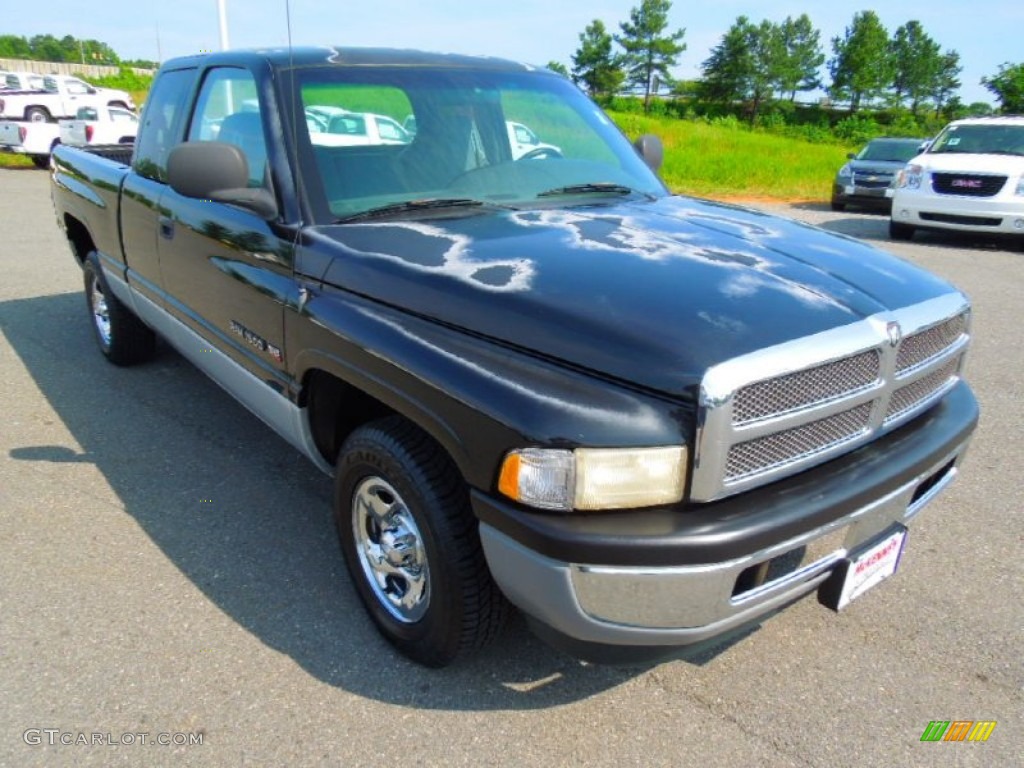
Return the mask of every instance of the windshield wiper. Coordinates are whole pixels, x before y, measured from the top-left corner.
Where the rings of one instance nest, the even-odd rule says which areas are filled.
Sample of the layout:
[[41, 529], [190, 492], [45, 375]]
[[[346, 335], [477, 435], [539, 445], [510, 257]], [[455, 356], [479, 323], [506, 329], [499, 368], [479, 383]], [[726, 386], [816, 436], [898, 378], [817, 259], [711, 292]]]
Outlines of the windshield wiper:
[[489, 204], [482, 201], [469, 198], [430, 198], [393, 203], [373, 208], [354, 214], [336, 219], [335, 223], [348, 223], [418, 212], [450, 208], [479, 208]]
[[547, 197], [589, 194], [622, 195], [639, 194], [651, 200], [657, 199], [653, 196], [628, 186], [615, 183], [603, 182], [593, 182], [559, 187], [538, 193], [536, 197]]

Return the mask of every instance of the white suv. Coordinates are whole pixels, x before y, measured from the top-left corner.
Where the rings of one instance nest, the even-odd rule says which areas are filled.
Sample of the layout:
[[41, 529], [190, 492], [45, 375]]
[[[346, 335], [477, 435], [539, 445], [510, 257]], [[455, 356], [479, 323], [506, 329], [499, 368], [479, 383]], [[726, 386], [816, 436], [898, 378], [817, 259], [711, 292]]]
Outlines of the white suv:
[[893, 199], [889, 235], [894, 239], [910, 239], [917, 228], [1012, 234], [1024, 239], [1024, 116], [960, 119], [948, 125], [923, 153], [914, 158], [897, 176], [890, 191]]

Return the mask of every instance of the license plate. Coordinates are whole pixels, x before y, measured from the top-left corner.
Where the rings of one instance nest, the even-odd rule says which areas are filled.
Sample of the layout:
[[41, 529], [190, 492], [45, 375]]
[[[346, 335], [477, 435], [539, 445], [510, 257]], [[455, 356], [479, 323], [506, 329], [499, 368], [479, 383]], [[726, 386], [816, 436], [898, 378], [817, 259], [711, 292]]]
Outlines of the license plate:
[[838, 566], [831, 577], [822, 587], [820, 597], [822, 602], [835, 610], [841, 610], [852, 601], [896, 572], [905, 546], [907, 529], [901, 527], [893, 530], [867, 548], [860, 551]]
[[855, 186], [851, 185], [847, 185], [844, 190], [846, 195], [854, 195], [856, 190]]

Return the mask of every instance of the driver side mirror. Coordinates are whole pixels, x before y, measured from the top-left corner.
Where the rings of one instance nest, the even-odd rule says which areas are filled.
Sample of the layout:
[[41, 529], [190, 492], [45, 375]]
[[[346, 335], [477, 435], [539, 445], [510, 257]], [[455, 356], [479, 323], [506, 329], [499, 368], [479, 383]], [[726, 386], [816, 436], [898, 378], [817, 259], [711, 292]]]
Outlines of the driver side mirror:
[[170, 151], [167, 163], [167, 173], [169, 186], [183, 196], [203, 200], [208, 200], [235, 205], [251, 211], [267, 221], [275, 218], [279, 212], [274, 198], [266, 189], [249, 187], [249, 169], [246, 157], [240, 148], [232, 144], [213, 141], [198, 141], [179, 144]]
[[634, 147], [639, 155], [652, 170], [656, 172], [660, 169], [663, 161], [664, 151], [663, 144], [658, 136], [651, 134], [646, 134], [637, 138], [634, 143]]

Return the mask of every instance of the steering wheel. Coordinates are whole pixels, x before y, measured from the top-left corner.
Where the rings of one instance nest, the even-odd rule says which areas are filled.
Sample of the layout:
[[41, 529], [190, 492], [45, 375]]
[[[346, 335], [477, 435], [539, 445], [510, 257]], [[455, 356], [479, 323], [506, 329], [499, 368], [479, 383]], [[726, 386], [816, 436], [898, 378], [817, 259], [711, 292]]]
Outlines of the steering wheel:
[[517, 162], [525, 160], [562, 158], [563, 156], [560, 151], [552, 147], [538, 147], [527, 152], [516, 160]]

